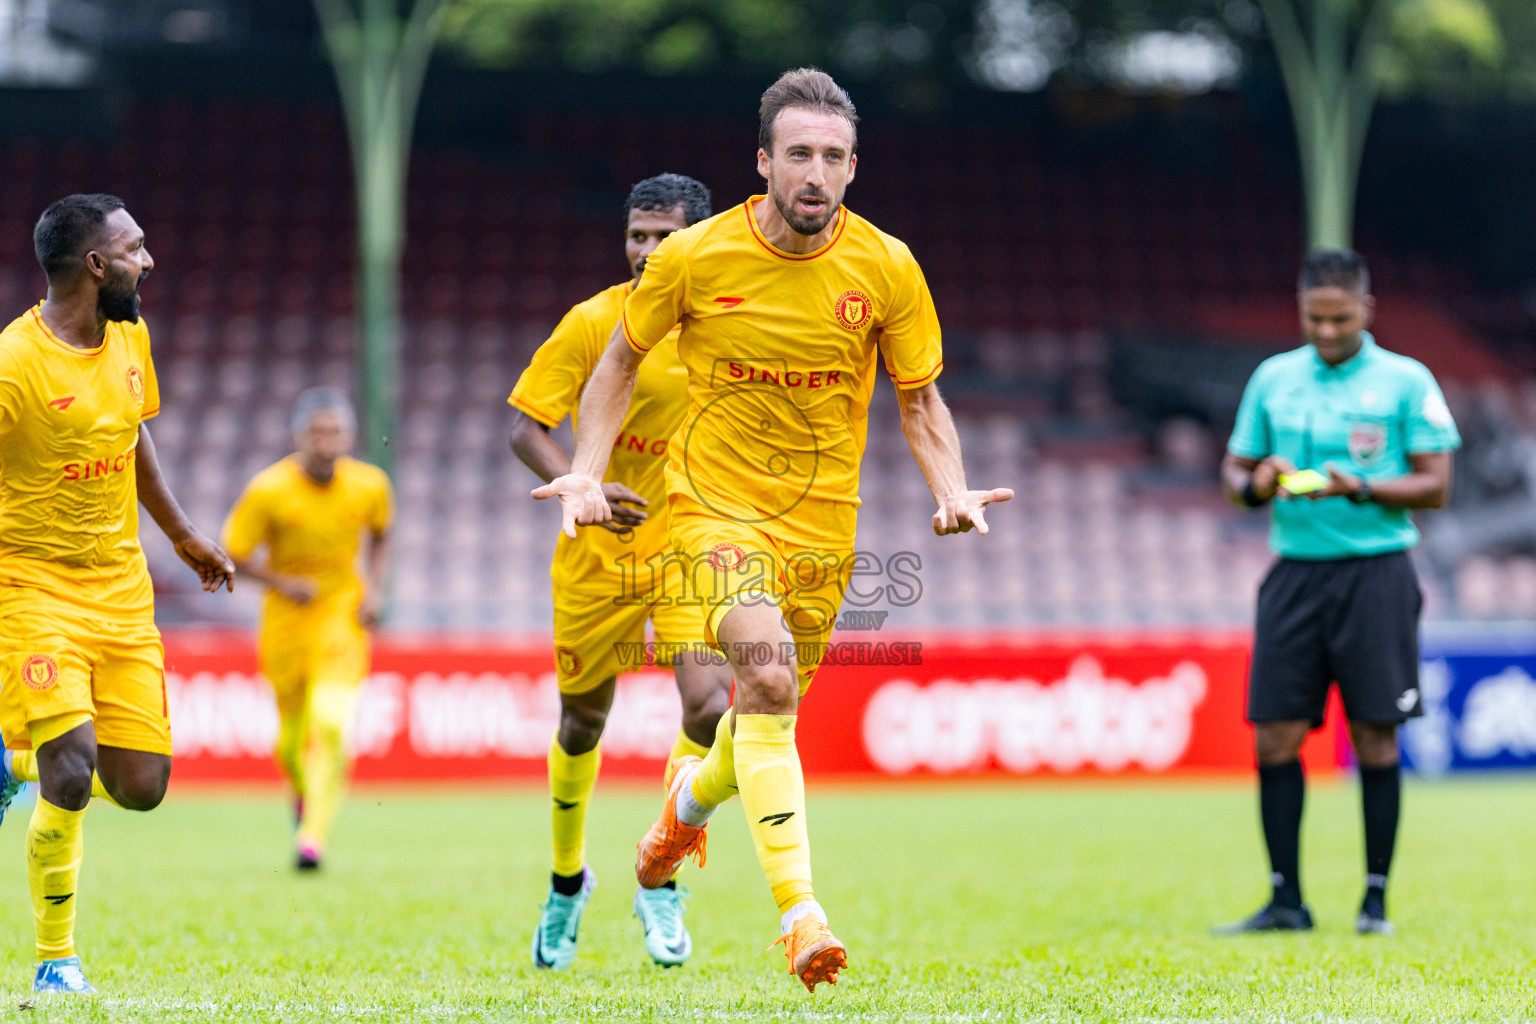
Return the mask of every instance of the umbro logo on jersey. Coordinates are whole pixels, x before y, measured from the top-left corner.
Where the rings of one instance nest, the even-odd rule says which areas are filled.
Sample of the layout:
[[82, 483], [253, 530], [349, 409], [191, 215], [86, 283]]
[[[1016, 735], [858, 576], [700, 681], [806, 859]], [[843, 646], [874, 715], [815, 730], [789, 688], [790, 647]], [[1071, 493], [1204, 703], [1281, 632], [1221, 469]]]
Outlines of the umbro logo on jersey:
[[745, 301], [745, 297], [716, 297], [713, 301], [719, 304], [725, 309], [733, 309]]
[[71, 395], [53, 400], [47, 403], [51, 407], [55, 408], [60, 411], [67, 410], [75, 399], [75, 396]]
[[553, 798], [553, 801], [558, 809], [563, 811], [573, 809], [578, 806], [578, 802], [574, 801], [566, 801], [559, 798]]
[[795, 815], [794, 811], [767, 815], [759, 819], [759, 823], [769, 823], [770, 827], [782, 825]]

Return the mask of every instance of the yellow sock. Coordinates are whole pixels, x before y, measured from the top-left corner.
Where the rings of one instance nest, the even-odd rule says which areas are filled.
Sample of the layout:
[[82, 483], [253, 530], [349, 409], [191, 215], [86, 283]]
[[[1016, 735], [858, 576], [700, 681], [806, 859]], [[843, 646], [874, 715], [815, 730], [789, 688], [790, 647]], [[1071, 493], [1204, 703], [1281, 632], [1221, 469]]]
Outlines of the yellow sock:
[[83, 853], [83, 811], [64, 810], [39, 797], [29, 824], [26, 841], [27, 868], [33, 908], [38, 956], [40, 960], [74, 956], [73, 932], [78, 877]]
[[[12, 760], [11, 771], [14, 776], [25, 781], [36, 783], [40, 781], [35, 750], [18, 750], [11, 753]], [[98, 774], [92, 773], [92, 797], [104, 799], [116, 805], [115, 801], [105, 788]]]
[[668, 758], [669, 764], [681, 757], [691, 755], [702, 759], [708, 755], [710, 748], [695, 742], [680, 729]]
[[692, 783], [693, 798], [701, 807], [716, 808], [737, 793], [737, 774], [735, 760], [735, 749], [731, 729], [732, 711], [728, 710], [721, 718], [717, 727], [715, 739]]
[[799, 903], [813, 899], [809, 841], [806, 826], [804, 782], [794, 738], [796, 716], [758, 715], [737, 715], [736, 719], [734, 763], [749, 827], [762, 866], [781, 913]]
[[552, 799], [553, 872], [564, 877], [581, 873], [584, 863], [584, 825], [590, 798], [601, 763], [601, 746], [579, 755], [567, 754], [556, 737], [551, 740], [547, 761], [550, 791]]
[[296, 792], [302, 795], [304, 791], [303, 760], [306, 729], [305, 716], [302, 707], [292, 711], [280, 711], [279, 733], [274, 749], [274, 758], [277, 764]]
[[324, 846], [345, 793], [349, 764], [346, 746], [349, 721], [357, 686], [353, 682], [316, 683], [310, 692], [305, 715], [308, 728], [307, 746], [302, 759], [304, 807], [298, 831], [300, 838]]

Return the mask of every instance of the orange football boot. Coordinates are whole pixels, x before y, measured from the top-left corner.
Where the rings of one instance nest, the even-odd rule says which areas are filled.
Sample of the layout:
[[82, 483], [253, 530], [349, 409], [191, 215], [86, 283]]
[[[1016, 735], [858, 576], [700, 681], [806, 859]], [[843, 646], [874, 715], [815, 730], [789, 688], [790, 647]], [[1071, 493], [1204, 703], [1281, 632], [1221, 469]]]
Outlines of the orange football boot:
[[651, 827], [638, 845], [636, 872], [639, 885], [646, 889], [658, 889], [675, 876], [686, 858], [692, 854], [700, 868], [706, 864], [706, 826], [689, 826], [676, 817], [676, 796], [680, 785], [689, 784], [703, 759], [693, 755], [686, 755], [673, 762], [672, 778], [662, 815]]
[[815, 985], [824, 982], [834, 985], [838, 982], [838, 972], [847, 966], [846, 950], [840, 941], [833, 936], [827, 924], [813, 916], [808, 915], [797, 920], [790, 930], [770, 947], [784, 944], [790, 973], [798, 977], [810, 992], [814, 993]]

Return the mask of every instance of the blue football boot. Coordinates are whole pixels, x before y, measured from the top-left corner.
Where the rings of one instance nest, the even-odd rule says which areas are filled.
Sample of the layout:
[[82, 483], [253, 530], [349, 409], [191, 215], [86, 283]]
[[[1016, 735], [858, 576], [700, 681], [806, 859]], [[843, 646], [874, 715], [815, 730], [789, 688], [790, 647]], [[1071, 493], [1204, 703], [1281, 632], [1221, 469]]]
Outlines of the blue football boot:
[[685, 889], [666, 887], [652, 890], [638, 887], [633, 904], [634, 914], [641, 922], [644, 929], [646, 949], [655, 963], [665, 967], [679, 966], [686, 962], [692, 951], [691, 938], [682, 920], [688, 893]]
[[56, 994], [60, 993], [75, 994], [92, 994], [96, 991], [84, 977], [79, 956], [71, 956], [41, 961], [37, 966], [33, 989], [35, 993]]
[[584, 866], [582, 887], [575, 895], [563, 895], [551, 889], [547, 899], [541, 906], [541, 916], [532, 941], [532, 961], [535, 968], [561, 970], [570, 966], [575, 959], [579, 928], [583, 912], [596, 886], [595, 875], [590, 867]]
[[16, 777], [12, 769], [12, 751], [4, 750], [0, 755], [0, 823], [4, 818], [12, 803], [28, 783]]

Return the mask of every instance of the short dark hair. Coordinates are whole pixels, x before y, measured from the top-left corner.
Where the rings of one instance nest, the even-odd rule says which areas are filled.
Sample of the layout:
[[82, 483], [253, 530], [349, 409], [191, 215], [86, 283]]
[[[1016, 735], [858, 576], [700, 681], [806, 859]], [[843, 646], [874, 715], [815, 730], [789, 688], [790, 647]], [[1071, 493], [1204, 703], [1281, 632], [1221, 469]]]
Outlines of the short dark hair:
[[56, 201], [45, 209], [34, 230], [34, 249], [36, 257], [50, 280], [78, 270], [92, 247], [99, 242], [107, 215], [126, 206], [120, 198], [104, 194], [74, 194]]
[[665, 211], [681, 206], [687, 224], [692, 225], [712, 216], [711, 195], [707, 187], [695, 179], [679, 174], [666, 173], [643, 180], [633, 186], [626, 200], [624, 210], [626, 218], [634, 209]]
[[313, 415], [325, 411], [335, 412], [345, 427], [356, 430], [357, 422], [355, 407], [345, 391], [332, 386], [315, 386], [305, 390], [298, 396], [291, 413], [291, 431], [297, 434], [309, 429]]
[[1359, 253], [1348, 249], [1317, 249], [1309, 253], [1303, 261], [1299, 276], [1298, 289], [1304, 291], [1315, 288], [1334, 287], [1368, 294], [1370, 290], [1370, 279], [1365, 260]]
[[848, 122], [853, 134], [852, 150], [856, 152], [858, 115], [848, 93], [838, 85], [832, 77], [819, 69], [809, 67], [788, 70], [763, 93], [760, 105], [759, 145], [763, 151], [772, 154], [773, 125], [778, 115], [787, 108], [804, 108], [843, 117]]

